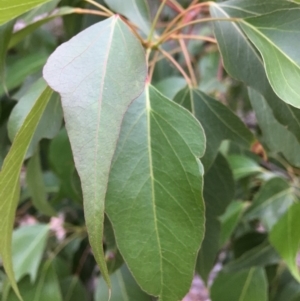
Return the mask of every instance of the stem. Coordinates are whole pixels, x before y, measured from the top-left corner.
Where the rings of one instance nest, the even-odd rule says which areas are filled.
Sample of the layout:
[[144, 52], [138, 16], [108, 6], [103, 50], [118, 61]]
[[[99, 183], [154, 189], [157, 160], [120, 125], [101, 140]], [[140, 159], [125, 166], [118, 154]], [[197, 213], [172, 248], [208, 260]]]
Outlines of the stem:
[[113, 16], [114, 14], [113, 12], [108, 9], [104, 6], [100, 4], [99, 3], [92, 0], [84, 0], [87, 2], [102, 10], [102, 11], [107, 13], [109, 16]]
[[156, 43], [156, 45], [158, 45], [165, 41], [167, 38], [177, 31], [187, 26], [201, 23], [215, 21], [220, 21], [235, 22], [241, 20], [238, 18], [205, 18], [196, 20], [180, 25], [174, 29], [165, 34], [164, 33]]
[[[179, 13], [180, 13], [185, 10], [182, 7], [177, 1], [173, 0], [167, 0], [166, 6], [167, 5], [175, 11]], [[160, 0], [161, 2], [164, 0]]]
[[192, 83], [191, 80], [180, 65], [178, 63], [169, 53], [164, 50], [160, 48], [159, 49], [159, 50], [167, 59], [173, 63], [173, 64], [181, 73], [185, 79], [187, 83], [190, 87], [192, 87]]
[[189, 6], [189, 7], [174, 18], [168, 25], [162, 35], [166, 34], [170, 29], [171, 27], [177, 23], [177, 21], [191, 10], [196, 8], [204, 6], [208, 6], [212, 4], [212, 2], [203, 2], [198, 4]]
[[155, 30], [156, 25], [158, 21], [160, 15], [167, 1], [168, 0], [163, 0], [158, 9], [156, 15], [155, 14], [154, 20], [152, 24], [148, 38], [148, 41], [151, 41]]
[[84, 9], [78, 8], [74, 8], [74, 13], [81, 14], [89, 14], [102, 16], [106, 17], [110, 17], [110, 15], [106, 14], [108, 13], [97, 11], [98, 10]]
[[[152, 63], [149, 63], [150, 68], [149, 69], [149, 76], [148, 74], [149, 82], [151, 83], [154, 71], [156, 64], [159, 60], [158, 55], [159, 57], [159, 53], [157, 50], [156, 53], [155, 53], [152, 61], [150, 62]], [[165, 57], [163, 56], [162, 56], [163, 58]]]
[[173, 35], [169, 38], [176, 39], [191, 39], [205, 41], [213, 43], [217, 43], [216, 39], [209, 37], [205, 36], [191, 35], [179, 34], [181, 35]]
[[183, 39], [179, 39], [179, 43], [182, 50], [183, 55], [185, 59], [190, 76], [192, 85], [196, 87], [197, 85], [197, 81], [193, 68], [191, 61], [191, 59], [187, 48], [185, 43]]
[[123, 21], [129, 26], [135, 36], [138, 38], [142, 45], [145, 45], [146, 43], [146, 41], [144, 41], [137, 31], [136, 26], [128, 20], [122, 16], [119, 17], [123, 20], [121, 21]]

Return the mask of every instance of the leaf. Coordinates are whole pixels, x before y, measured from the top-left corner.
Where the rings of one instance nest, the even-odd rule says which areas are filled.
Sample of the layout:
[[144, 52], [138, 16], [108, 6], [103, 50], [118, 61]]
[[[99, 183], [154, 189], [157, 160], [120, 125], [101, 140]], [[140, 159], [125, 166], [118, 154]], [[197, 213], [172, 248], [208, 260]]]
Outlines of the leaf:
[[129, 0], [125, 1], [121, 0], [104, 0], [111, 9], [123, 15], [138, 26], [146, 35], [149, 34], [151, 26], [151, 22], [150, 9], [147, 1], [145, 0]]
[[109, 284], [109, 278], [104, 256], [102, 243], [104, 214], [104, 202], [107, 189], [107, 185], [113, 157], [119, 136], [123, 117], [130, 103], [143, 91], [147, 71], [144, 51], [139, 42], [119, 17], [115, 16], [96, 24], [83, 31], [67, 42], [58, 47], [50, 57], [44, 68], [44, 76], [49, 85], [56, 91], [61, 94], [66, 126], [70, 140], [76, 167], [80, 176], [84, 199], [84, 207], [87, 229], [93, 253], [103, 275]]
[[246, 156], [240, 155], [231, 155], [227, 158], [233, 173], [235, 181], [252, 175], [254, 175], [260, 173], [264, 171], [262, 167], [259, 166], [257, 162], [250, 158]]
[[264, 241], [264, 242], [255, 247], [250, 249], [244, 253], [238, 258], [230, 262], [223, 267], [223, 272], [234, 272], [239, 271], [245, 269], [249, 269], [253, 267], [263, 267], [269, 265], [277, 264], [280, 260], [278, 253], [274, 249], [268, 242], [269, 241]]
[[262, 268], [253, 268], [241, 271], [234, 273], [226, 273], [220, 272], [214, 282], [211, 289], [211, 299], [214, 301], [251, 301], [256, 300], [263, 301], [267, 301], [267, 281], [265, 273]]
[[66, 301], [82, 301], [87, 300], [89, 299], [87, 293], [86, 289], [83, 285], [80, 280], [77, 276], [69, 276], [61, 281], [60, 284], [62, 292], [63, 300]]
[[[297, 140], [300, 141], [300, 110], [293, 107], [282, 101], [274, 92], [267, 78], [264, 67], [263, 61], [257, 53], [255, 46], [249, 40], [238, 24], [231, 22], [214, 22], [215, 30], [215, 34], [222, 57], [225, 69], [234, 78], [243, 82], [247, 85], [260, 92], [265, 98], [271, 108], [276, 119], [297, 137]], [[248, 7], [243, 8], [243, 4], [249, 4], [249, 1], [240, 0], [236, 1], [228, 1], [211, 5], [210, 10], [212, 17], [220, 18], [239, 17], [249, 17], [249, 12]], [[291, 2], [279, 1], [268, 1], [266, 5], [261, 5], [261, 0], [253, 0], [253, 5], [250, 10], [251, 14], [267, 13], [273, 10], [282, 8], [283, 4], [287, 6], [295, 7], [296, 5]]]
[[266, 229], [270, 231], [273, 226], [295, 201], [295, 197], [294, 192], [291, 186], [284, 180], [277, 177], [272, 179], [265, 183], [256, 195], [251, 205], [245, 213], [243, 218], [247, 221], [255, 219], [260, 219]]
[[41, 26], [46, 23], [56, 18], [67, 15], [73, 13], [74, 13], [74, 8], [68, 7], [60, 7], [51, 14], [43, 18], [29, 24], [25, 27], [13, 33], [11, 37], [9, 42], [8, 49], [10, 49], [16, 45], [20, 42], [28, 35]]
[[126, 265], [123, 265], [120, 269], [110, 276], [112, 285], [112, 293], [110, 297], [109, 292], [102, 277], [99, 279], [96, 288], [95, 297], [95, 301], [101, 301], [105, 300], [116, 301], [129, 301], [133, 300], [144, 301], [151, 301], [152, 297], [143, 292], [137, 284], [131, 274]]
[[180, 104], [191, 111], [196, 118], [200, 121], [203, 126], [207, 140], [206, 153], [202, 160], [206, 171], [207, 171], [216, 158], [220, 144], [224, 140], [228, 139], [240, 144], [243, 147], [249, 148], [254, 141], [254, 138], [252, 134], [238, 117], [223, 104], [198, 90], [192, 90], [189, 88], [185, 88], [178, 93], [175, 98], [174, 101]]
[[41, 4], [49, 1], [51, 0], [1, 0], [0, 15], [0, 25], [7, 22], [7, 21], [11, 20], [20, 15]]
[[297, 281], [300, 282], [300, 278], [299, 269], [297, 265], [296, 258], [299, 250], [300, 240], [299, 230], [300, 226], [300, 218], [299, 220], [300, 212], [300, 203], [296, 203], [296, 204], [290, 207], [289, 209], [282, 217], [274, 226], [271, 231], [269, 237], [270, 242], [284, 260], [286, 263], [290, 271]]
[[[29, 147], [27, 151], [26, 158], [28, 158], [33, 155], [36, 150], [38, 144], [41, 139], [44, 138], [52, 139], [56, 136], [61, 126], [62, 122], [62, 111], [59, 96], [57, 93], [54, 93], [50, 99], [35, 131], [34, 135], [32, 139]], [[27, 92], [26, 92], [13, 109], [9, 118], [7, 127], [9, 136], [12, 141], [23, 124], [26, 118], [30, 112], [35, 103], [36, 99], [42, 92], [45, 88], [47, 86], [45, 81], [41, 78], [31, 86]]]
[[247, 203], [239, 201], [236, 201], [229, 204], [224, 214], [220, 217], [221, 224], [220, 245], [224, 245], [230, 237], [237, 225], [247, 204]]
[[5, 82], [5, 62], [8, 45], [10, 40], [15, 22], [16, 21], [11, 21], [3, 25], [0, 25], [0, 37], [1, 41], [0, 48], [0, 84], [4, 90], [6, 89]]
[[53, 208], [49, 203], [47, 199], [47, 195], [44, 181], [43, 176], [39, 154], [37, 151], [33, 156], [28, 163], [26, 173], [26, 181], [33, 205], [38, 210], [43, 214], [49, 216], [54, 216], [57, 214]]
[[300, 88], [299, 84], [300, 78], [300, 55], [298, 50], [300, 47], [300, 8], [295, 8], [276, 11], [266, 15], [244, 19], [241, 23], [241, 27], [255, 46], [257, 47], [263, 58], [267, 76], [271, 85], [275, 92], [282, 100], [295, 107], [300, 108]]
[[[13, 89], [19, 87], [28, 76], [40, 70], [45, 63], [48, 55], [41, 52], [36, 53], [19, 58], [9, 65], [6, 72], [6, 88], [8, 91]], [[4, 87], [0, 84], [0, 97], [4, 95], [5, 93]]]
[[[43, 266], [38, 276], [38, 280], [35, 284], [30, 283], [28, 278], [23, 279], [19, 284], [21, 293], [25, 301], [36, 301], [40, 300], [47, 301], [62, 301], [62, 298], [59, 285], [58, 279], [53, 267], [50, 261], [46, 261]], [[18, 300], [14, 293], [11, 290], [8, 296], [7, 301], [16, 301]]]
[[227, 161], [221, 154], [219, 154], [209, 171], [205, 174], [204, 181], [204, 196], [206, 211], [205, 216], [206, 214], [205, 236], [197, 259], [196, 270], [204, 281], [207, 282], [209, 274], [215, 263], [217, 255], [221, 247], [220, 242], [221, 227], [219, 218], [225, 211], [228, 205], [233, 200], [235, 187], [234, 186], [233, 176]]
[[159, 91], [168, 98], [171, 99], [173, 99], [179, 91], [185, 87], [186, 86], [186, 82], [185, 79], [179, 76], [170, 76], [172, 77], [167, 77], [160, 81], [156, 84], [154, 85], [157, 90]]
[[33, 106], [31, 111], [27, 116], [22, 126], [16, 136], [10, 150], [3, 163], [1, 172], [0, 173], [0, 230], [1, 234], [0, 239], [0, 252], [5, 270], [13, 288], [20, 299], [21, 299], [14, 277], [11, 254], [11, 242], [15, 211], [18, 202], [20, 189], [19, 182], [19, 178], [22, 165], [26, 153], [36, 128], [49, 100], [52, 93], [51, 89], [47, 87], [36, 99], [35, 105]]
[[78, 177], [77, 172], [76, 174], [74, 159], [72, 153], [70, 142], [65, 128], [63, 128], [54, 139], [51, 140], [48, 153], [49, 159], [50, 164], [55, 173], [59, 177], [60, 183], [60, 188], [59, 195], [62, 197], [66, 197], [78, 202], [82, 202], [82, 194], [80, 188], [77, 184], [76, 180]]
[[30, 279], [31, 283], [35, 282], [37, 278], [38, 269], [42, 259], [48, 236], [49, 230], [49, 226], [44, 224], [35, 224], [37, 225], [24, 226], [18, 229], [13, 232], [12, 249], [12, 253], [13, 263], [16, 281], [18, 281], [28, 274], [30, 275]]
[[113, 226], [118, 247], [131, 272], [143, 290], [152, 295], [159, 296], [159, 301], [176, 301], [182, 299], [189, 289], [193, 276], [196, 258], [204, 233], [204, 206], [202, 198], [202, 180], [203, 168], [198, 158], [202, 156], [205, 150], [205, 138], [203, 130], [199, 123], [189, 112], [163, 96], [154, 88], [150, 86], [145, 91], [129, 108], [124, 118], [119, 141], [112, 165], [106, 200], [106, 212]]
[[260, 127], [263, 133], [263, 140], [271, 151], [274, 152], [282, 153], [285, 158], [294, 166], [300, 167], [300, 159], [299, 155], [300, 151], [300, 145], [296, 137], [275, 119], [272, 111], [268, 104], [262, 95], [256, 91], [250, 88], [249, 93], [250, 100]]

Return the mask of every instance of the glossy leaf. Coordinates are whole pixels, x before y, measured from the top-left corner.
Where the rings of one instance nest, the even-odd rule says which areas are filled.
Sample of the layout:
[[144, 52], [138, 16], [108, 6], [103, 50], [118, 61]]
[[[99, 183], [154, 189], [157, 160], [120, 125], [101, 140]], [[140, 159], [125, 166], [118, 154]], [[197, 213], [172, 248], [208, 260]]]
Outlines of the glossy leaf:
[[249, 89], [249, 95], [252, 106], [254, 110], [260, 127], [263, 133], [263, 140], [271, 151], [274, 152], [282, 153], [285, 158], [294, 166], [300, 167], [300, 145], [298, 141], [295, 136], [276, 120], [271, 109], [266, 101], [262, 95], [253, 89]]
[[299, 84], [300, 78], [300, 55], [298, 50], [300, 47], [300, 8], [295, 8], [276, 11], [266, 15], [244, 19], [241, 23], [243, 30], [258, 49], [263, 58], [266, 71], [268, 78], [273, 89], [280, 98], [289, 104], [300, 109], [300, 88]]
[[289, 208], [289, 209], [272, 229], [269, 240], [273, 246], [284, 260], [286, 263], [292, 274], [299, 283], [300, 279], [299, 269], [297, 265], [296, 258], [299, 251], [300, 239], [299, 231], [300, 227], [300, 218], [299, 220], [300, 212], [300, 203], [297, 203]]
[[[214, 22], [215, 30], [215, 34], [222, 57], [225, 69], [231, 76], [260, 92], [265, 98], [271, 108], [276, 119], [296, 136], [300, 142], [300, 110], [293, 107], [284, 102], [276, 95], [268, 81], [264, 68], [263, 60], [259, 56], [255, 47], [248, 39], [246, 35], [242, 30], [237, 23], [229, 22]], [[215, 3], [211, 6], [210, 11], [212, 16], [217, 18], [242, 17], [249, 17], [249, 15], [255, 15], [286, 7], [296, 7], [295, 3], [276, 0], [266, 5], [261, 5], [261, 0], [254, 0], [251, 6], [250, 0], [235, 0], [219, 3]], [[251, 9], [248, 7], [243, 8], [244, 3], [250, 5]]]
[[227, 208], [225, 212], [220, 218], [221, 223], [221, 227], [220, 244], [223, 245], [229, 239], [231, 235], [238, 223], [247, 204], [247, 203], [239, 201], [235, 201], [230, 204]]
[[151, 297], [141, 290], [141, 289], [137, 284], [125, 264], [122, 267], [111, 275], [112, 291], [111, 297], [103, 279], [101, 277], [97, 284], [95, 295], [95, 301], [101, 301], [105, 300], [116, 301], [128, 301], [132, 300], [145, 301], [151, 301], [153, 297]]
[[94, 255], [103, 275], [109, 284], [108, 272], [104, 258], [102, 242], [104, 214], [104, 203], [110, 170], [124, 115], [131, 102], [143, 91], [147, 72], [144, 51], [139, 42], [119, 17], [115, 16], [90, 27], [57, 48], [50, 57], [44, 69], [44, 76], [46, 80], [53, 89], [61, 94], [66, 125], [72, 148], [76, 167], [80, 176], [84, 199], [85, 218], [90, 240]]
[[211, 291], [211, 299], [214, 301], [254, 301], [252, 300], [266, 301], [268, 300], [267, 295], [267, 281], [265, 273], [262, 268], [253, 268], [233, 273], [219, 273], [212, 286]]
[[106, 200], [106, 211], [113, 226], [118, 247], [125, 261], [140, 286], [148, 293], [159, 297], [161, 301], [177, 301], [184, 297], [188, 290], [192, 280], [196, 258], [204, 233], [204, 206], [202, 198], [202, 178], [203, 168], [198, 158], [202, 156], [205, 150], [205, 138], [203, 130], [199, 123], [189, 112], [163, 96], [154, 88], [150, 86], [145, 91], [129, 108], [124, 118], [119, 141], [112, 165]]
[[200, 250], [198, 256], [196, 269], [204, 281], [207, 281], [209, 274], [215, 263], [217, 255], [221, 247], [220, 241], [221, 227], [219, 218], [225, 211], [228, 205], [232, 200], [234, 196], [234, 182], [232, 173], [226, 160], [223, 156], [219, 154], [209, 171], [205, 174], [204, 181], [204, 196], [206, 211], [205, 216], [206, 214], [205, 236]]
[[30, 279], [31, 283], [35, 283], [37, 276], [38, 271], [42, 258], [46, 244], [48, 236], [49, 230], [49, 225], [37, 224], [36, 225], [24, 226], [19, 228], [13, 232], [12, 249], [12, 253], [14, 269], [16, 281], [18, 281], [26, 275], [30, 275]]
[[37, 151], [33, 156], [28, 163], [26, 173], [26, 181], [29, 192], [30, 193], [32, 202], [35, 208], [43, 214], [48, 216], [52, 216], [56, 215], [56, 213], [52, 206], [48, 203], [46, 189], [43, 177], [43, 173], [41, 167], [40, 157]]
[[277, 177], [272, 179], [265, 183], [255, 197], [251, 205], [244, 215], [244, 219], [247, 220], [259, 219], [267, 230], [271, 230], [273, 226], [295, 201], [295, 197], [294, 192], [291, 186], [284, 180]]
[[192, 90], [188, 88], [185, 88], [178, 93], [175, 98], [174, 101], [180, 104], [191, 111], [196, 118], [200, 121], [203, 126], [207, 140], [206, 153], [202, 160], [206, 171], [207, 171], [215, 159], [217, 155], [220, 145], [223, 140], [231, 140], [247, 148], [254, 142], [254, 138], [252, 134], [238, 117], [224, 105], [220, 102], [210, 97], [204, 93], [198, 90]]
[[135, 24], [146, 34], [148, 34], [150, 30], [151, 26], [151, 22], [150, 9], [147, 0], [129, 0], [125, 1], [121, 0], [104, 0], [110, 8], [116, 12], [121, 14], [123, 15]]
[[0, 25], [8, 21], [13, 19], [18, 16], [41, 4], [46, 2], [50, 0], [1, 0], [0, 15]]
[[20, 187], [19, 184], [19, 178], [22, 165], [24, 159], [31, 140], [46, 107], [52, 93], [51, 89], [47, 87], [36, 99], [35, 103], [16, 136], [10, 150], [3, 163], [2, 169], [0, 173], [0, 230], [1, 234], [0, 239], [0, 254], [2, 258], [4, 267], [12, 286], [18, 295], [19, 295], [17, 287], [14, 278], [11, 255], [11, 244], [14, 219], [15, 212], [19, 196]]
[[57, 9], [54, 13], [49, 15], [44, 18], [38, 20], [29, 24], [23, 28], [13, 33], [9, 41], [8, 49], [10, 49], [16, 45], [24, 39], [25, 37], [44, 24], [56, 18], [64, 16], [70, 14], [74, 12], [74, 8], [68, 7], [62, 7]]
[[[46, 138], [50, 139], [54, 138], [57, 134], [61, 126], [62, 122], [62, 112], [60, 100], [58, 94], [54, 93], [49, 101], [36, 129], [33, 137], [27, 152], [26, 157], [27, 158], [33, 155], [36, 149], [39, 142], [42, 138]], [[47, 85], [43, 79], [40, 79], [32, 85], [19, 101], [12, 111], [9, 119], [8, 126], [7, 126], [10, 139], [12, 141], [23, 124], [26, 118], [30, 112], [35, 103], [36, 98], [40, 95]]]
[[224, 267], [224, 272], [234, 272], [239, 271], [245, 269], [249, 269], [253, 267], [263, 267], [269, 265], [277, 264], [281, 260], [278, 254], [272, 246], [266, 241], [257, 246], [250, 249], [243, 254], [235, 260], [231, 261], [226, 265]]
[[[21, 293], [24, 301], [42, 300], [45, 301], [63, 301], [57, 276], [51, 263], [51, 261], [46, 261], [43, 266], [38, 276], [38, 280], [36, 283], [32, 284], [28, 278], [23, 279], [19, 284]], [[7, 301], [16, 301], [18, 300], [15, 294], [11, 291], [7, 298]]]

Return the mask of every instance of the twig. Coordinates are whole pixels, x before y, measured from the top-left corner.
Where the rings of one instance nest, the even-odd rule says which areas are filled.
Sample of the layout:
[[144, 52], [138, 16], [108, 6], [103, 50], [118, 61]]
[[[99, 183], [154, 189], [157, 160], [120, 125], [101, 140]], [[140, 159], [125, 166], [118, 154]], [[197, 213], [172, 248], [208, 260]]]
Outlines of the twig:
[[113, 16], [114, 14], [113, 12], [108, 9], [104, 6], [99, 3], [92, 0], [84, 0], [87, 2], [102, 10], [102, 11], [107, 13], [109, 16]]

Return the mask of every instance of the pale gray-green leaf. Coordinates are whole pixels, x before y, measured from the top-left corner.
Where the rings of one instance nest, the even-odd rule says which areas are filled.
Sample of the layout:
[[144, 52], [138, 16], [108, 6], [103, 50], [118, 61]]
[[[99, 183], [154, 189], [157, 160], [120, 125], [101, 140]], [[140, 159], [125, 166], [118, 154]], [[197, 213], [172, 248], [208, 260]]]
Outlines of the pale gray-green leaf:
[[48, 60], [44, 68], [44, 77], [51, 87], [61, 95], [66, 125], [71, 144], [76, 167], [80, 176], [84, 199], [85, 218], [90, 241], [94, 255], [103, 275], [109, 284], [109, 278], [104, 256], [102, 243], [104, 214], [104, 203], [109, 175], [113, 157], [119, 137], [122, 122], [124, 115], [132, 101], [141, 94], [144, 88], [147, 70], [144, 51], [140, 43], [129, 29], [118, 16], [114, 16], [88, 28], [57, 48]]
[[[50, 99], [44, 112], [35, 131], [31, 142], [29, 147], [27, 151], [26, 158], [28, 158], [33, 155], [35, 151], [40, 140], [44, 138], [50, 139], [54, 138], [57, 134], [61, 126], [62, 122], [62, 111], [61, 107], [60, 98], [58, 94], [54, 93]], [[9, 136], [12, 141], [23, 124], [26, 118], [30, 112], [35, 103], [36, 99], [47, 86], [46, 82], [41, 78], [30, 87], [29, 89], [18, 102], [16, 106], [13, 109], [9, 118], [7, 127]]]
[[145, 92], [130, 106], [124, 118], [117, 150], [114, 157], [109, 182], [106, 200], [106, 211], [115, 231], [116, 241], [122, 255], [133, 275], [143, 290], [152, 295], [159, 296], [159, 301], [176, 301], [182, 299], [189, 289], [193, 277], [195, 262], [200, 245], [204, 235], [204, 206], [202, 196], [202, 180], [203, 168], [198, 158], [204, 155], [205, 147], [205, 139], [204, 132], [200, 124], [188, 111], [169, 100], [152, 87], [147, 87]]
[[12, 253], [15, 276], [17, 282], [21, 279], [26, 275], [30, 275], [30, 279], [31, 283], [35, 282], [37, 278], [38, 269], [42, 259], [43, 253], [46, 245], [49, 229], [49, 225], [37, 224], [36, 225], [24, 226], [19, 228], [13, 232], [12, 249]]
[[146, 35], [149, 33], [151, 26], [151, 21], [150, 8], [149, 8], [147, 0], [126, 0], [128, 1], [120, 0], [104, 0], [111, 9], [118, 13], [122, 14], [139, 27]]

